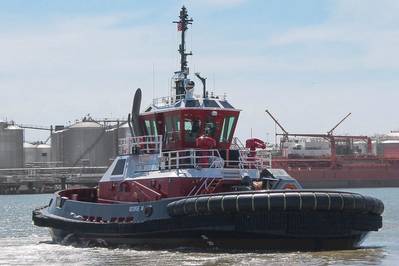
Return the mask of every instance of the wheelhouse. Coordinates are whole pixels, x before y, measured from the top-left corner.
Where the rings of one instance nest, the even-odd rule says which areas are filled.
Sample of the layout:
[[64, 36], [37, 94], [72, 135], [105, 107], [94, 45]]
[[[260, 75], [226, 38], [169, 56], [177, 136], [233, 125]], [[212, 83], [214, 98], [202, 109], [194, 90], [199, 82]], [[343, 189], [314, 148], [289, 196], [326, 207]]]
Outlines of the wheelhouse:
[[236, 109], [224, 98], [214, 97], [204, 98], [181, 99], [175, 102], [173, 98], [162, 98], [161, 101], [167, 104], [156, 104], [156, 101], [140, 115], [140, 125], [145, 135], [163, 135], [164, 150], [170, 150], [192, 148], [197, 148], [196, 142], [197, 138], [204, 136], [209, 137], [215, 140], [217, 149], [229, 149], [231, 144], [239, 115], [240, 110]]

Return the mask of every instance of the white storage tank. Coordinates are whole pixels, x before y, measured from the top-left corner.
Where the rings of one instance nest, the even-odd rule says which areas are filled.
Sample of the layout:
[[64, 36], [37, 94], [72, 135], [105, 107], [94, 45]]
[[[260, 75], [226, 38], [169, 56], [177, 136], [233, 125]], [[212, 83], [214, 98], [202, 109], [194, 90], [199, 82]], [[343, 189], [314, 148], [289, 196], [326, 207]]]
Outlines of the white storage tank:
[[52, 162], [56, 162], [60, 165], [63, 165], [64, 156], [63, 153], [63, 133], [65, 130], [64, 126], [55, 126], [55, 130], [54, 131], [51, 135], [51, 160]]
[[107, 166], [112, 156], [112, 152], [107, 144], [106, 132], [104, 127], [98, 123], [88, 118], [76, 123], [70, 127], [64, 128], [58, 127], [52, 135], [51, 137], [53, 160], [58, 161], [62, 161], [64, 166]]
[[24, 142], [23, 146], [24, 150], [24, 157], [25, 165], [31, 163], [35, 162], [36, 158], [36, 145], [32, 144], [33, 143]]
[[128, 123], [124, 123], [119, 126], [118, 128], [117, 124], [114, 128], [106, 130], [106, 141], [108, 146], [108, 150], [112, 151], [111, 152], [112, 158], [111, 160], [118, 155], [118, 147], [119, 139], [129, 137], [131, 136], [131, 134]]
[[123, 123], [119, 128], [118, 134], [118, 138], [122, 138], [131, 137], [131, 134], [129, 126], [127, 122], [125, 123]]
[[0, 168], [22, 168], [24, 164], [24, 154], [23, 147], [24, 131], [20, 127], [16, 126], [12, 123], [8, 123], [0, 120]]
[[38, 142], [33, 144], [31, 143], [25, 142], [24, 145], [24, 149], [25, 165], [29, 164], [50, 162], [51, 160], [51, 147], [50, 145]]

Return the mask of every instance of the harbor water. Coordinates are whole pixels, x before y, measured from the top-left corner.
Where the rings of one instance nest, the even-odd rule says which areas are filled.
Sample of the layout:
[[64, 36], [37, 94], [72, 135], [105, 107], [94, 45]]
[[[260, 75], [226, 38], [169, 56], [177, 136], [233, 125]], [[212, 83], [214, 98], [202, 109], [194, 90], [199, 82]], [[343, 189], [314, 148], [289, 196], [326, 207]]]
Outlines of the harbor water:
[[376, 197], [382, 200], [385, 205], [385, 211], [383, 215], [383, 228], [378, 232], [372, 232], [365, 241], [360, 249], [345, 251], [297, 252], [271, 252], [263, 251], [248, 253], [249, 252], [232, 251], [227, 253], [223, 251], [196, 250], [183, 247], [170, 250], [155, 250], [135, 249], [126, 247], [112, 248], [66, 246], [52, 243], [48, 230], [33, 226], [31, 220], [31, 213], [34, 208], [45, 204], [50, 200], [50, 195], [0, 195], [0, 265], [163, 265], [297, 265], [399, 265], [399, 188], [376, 188], [374, 189], [350, 189], [349, 191], [355, 192]]

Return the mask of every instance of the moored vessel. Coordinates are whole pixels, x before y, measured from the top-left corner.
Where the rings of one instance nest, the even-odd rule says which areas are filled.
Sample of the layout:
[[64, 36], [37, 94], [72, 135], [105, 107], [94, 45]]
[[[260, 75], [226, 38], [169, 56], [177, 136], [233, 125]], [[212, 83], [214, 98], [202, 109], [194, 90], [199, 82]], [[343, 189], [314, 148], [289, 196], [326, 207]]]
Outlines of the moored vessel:
[[285, 170], [302, 184], [306, 188], [323, 188], [398, 187], [399, 185], [399, 148], [398, 134], [393, 132], [387, 135], [377, 136], [373, 137], [362, 135], [337, 135], [332, 132], [352, 113], [350, 113], [346, 116], [328, 132], [323, 134], [305, 133], [289, 133], [267, 109], [266, 111], [283, 133], [276, 133], [276, 137], [281, 135], [280, 144], [275, 146], [272, 151], [273, 155], [272, 166], [276, 168], [281, 168]]
[[177, 25], [182, 37], [179, 51], [181, 58], [179, 71], [175, 72], [171, 96], [157, 99], [140, 114], [141, 90], [137, 90], [134, 97], [132, 111], [128, 118], [132, 137], [121, 139], [119, 154], [100, 181], [97, 188], [67, 189], [54, 194], [47, 206], [33, 210], [33, 221], [35, 225], [50, 228], [54, 240], [61, 243], [76, 242], [90, 242], [108, 246], [124, 244], [157, 247], [193, 246], [244, 249], [346, 249], [358, 247], [369, 231], [377, 231], [382, 225], [383, 203], [378, 199], [354, 193], [322, 190], [306, 190], [284, 170], [272, 168], [269, 155], [257, 156], [256, 149], [266, 147], [262, 141], [254, 138], [246, 140], [245, 146], [233, 138], [240, 111], [233, 106], [225, 97], [210, 95], [207, 91], [205, 78], [196, 73], [203, 86], [202, 95], [194, 95], [195, 83], [190, 79], [187, 58], [185, 43], [185, 33], [193, 20], [188, 17], [187, 10], [182, 7]]

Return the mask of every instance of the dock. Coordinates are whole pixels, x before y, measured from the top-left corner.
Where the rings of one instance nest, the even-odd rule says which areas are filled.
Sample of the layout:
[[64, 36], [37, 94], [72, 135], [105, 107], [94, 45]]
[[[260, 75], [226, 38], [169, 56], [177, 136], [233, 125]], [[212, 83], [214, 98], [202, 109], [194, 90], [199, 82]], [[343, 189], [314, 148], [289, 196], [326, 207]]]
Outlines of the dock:
[[51, 193], [55, 191], [72, 187], [95, 187], [102, 176], [107, 169], [107, 166], [102, 166], [98, 167], [63, 167], [21, 168], [0, 169], [0, 194], [26, 194], [47, 193]]

